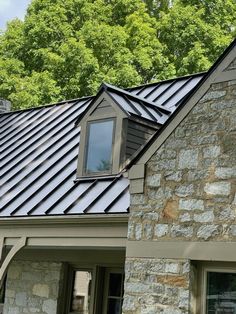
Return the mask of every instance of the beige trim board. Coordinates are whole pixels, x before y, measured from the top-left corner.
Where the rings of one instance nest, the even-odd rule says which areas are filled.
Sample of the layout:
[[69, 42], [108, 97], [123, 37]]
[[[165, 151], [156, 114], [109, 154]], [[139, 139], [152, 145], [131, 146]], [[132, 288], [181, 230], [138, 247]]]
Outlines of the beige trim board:
[[[122, 238], [111, 238], [93, 237], [89, 238], [69, 237], [27, 237], [27, 248], [33, 247], [34, 248], [51, 248], [49, 247], [56, 248], [87, 248], [91, 249], [106, 248], [121, 248], [125, 249], [126, 245], [126, 239]], [[10, 246], [15, 245], [17, 239], [9, 237], [5, 239], [5, 245]]]
[[11, 226], [22, 225], [29, 226], [36, 225], [43, 226], [51, 224], [55, 227], [55, 225], [77, 225], [88, 224], [92, 225], [109, 224], [125, 223], [128, 222], [129, 214], [124, 213], [120, 214], [99, 214], [79, 215], [57, 216], [40, 216], [20, 217], [0, 218], [0, 227], [7, 225]]
[[128, 258], [161, 258], [186, 259], [206, 261], [227, 261], [231, 262], [236, 261], [236, 242], [195, 242], [171, 241], [173, 242], [167, 241], [160, 242], [154, 241], [127, 241], [126, 256]]
[[218, 83], [228, 81], [236, 80], [236, 69], [231, 69], [233, 70], [227, 70], [229, 71], [222, 72], [222, 74], [215, 79], [214, 83]]
[[4, 236], [0, 237], [0, 265], [1, 263], [3, 254], [4, 242], [4, 237], [2, 237]]
[[71, 226], [63, 225], [58, 226], [52, 225], [46, 225], [44, 226], [40, 225], [28, 226], [20, 225], [13, 228], [9, 226], [0, 227], [0, 237], [8, 238], [18, 238], [24, 235], [28, 237], [37, 238], [63, 238], [67, 239], [74, 238], [109, 238], [107, 239], [116, 238], [127, 238], [127, 223], [123, 224], [111, 224], [92, 225], [86, 224], [88, 225], [74, 226], [76, 225]]
[[45, 224], [34, 221], [34, 224], [25, 223], [15, 224], [13, 229], [12, 225], [6, 224], [0, 225], [0, 238], [4, 239], [3, 246], [14, 246], [22, 236], [27, 237], [27, 248], [103, 248], [125, 248], [127, 239], [127, 221], [116, 222], [114, 218], [112, 222], [109, 218], [109, 221], [104, 221], [99, 223], [96, 221], [88, 223], [88, 221], [80, 224], [67, 224], [64, 220], [63, 224], [60, 220], [60, 224], [53, 224], [53, 220]]

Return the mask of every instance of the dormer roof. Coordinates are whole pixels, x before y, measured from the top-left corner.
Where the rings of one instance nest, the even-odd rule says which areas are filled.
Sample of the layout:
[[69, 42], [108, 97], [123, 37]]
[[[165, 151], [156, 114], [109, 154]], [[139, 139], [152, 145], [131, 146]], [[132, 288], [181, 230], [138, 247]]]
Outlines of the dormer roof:
[[[48, 106], [1, 114], [0, 119], [0, 140], [1, 150], [0, 154], [1, 164], [0, 217], [19, 217], [92, 214], [127, 213], [129, 206], [129, 180], [121, 173], [115, 176], [100, 178], [92, 178], [75, 181], [79, 141], [80, 143], [80, 128], [75, 126], [75, 122], [83, 116], [92, 104], [96, 96], [62, 102]], [[180, 78], [141, 86], [124, 90], [104, 83], [98, 93], [106, 92], [127, 116], [137, 119], [141, 119], [160, 125], [165, 124], [168, 119], [179, 105], [205, 75], [205, 73]]]

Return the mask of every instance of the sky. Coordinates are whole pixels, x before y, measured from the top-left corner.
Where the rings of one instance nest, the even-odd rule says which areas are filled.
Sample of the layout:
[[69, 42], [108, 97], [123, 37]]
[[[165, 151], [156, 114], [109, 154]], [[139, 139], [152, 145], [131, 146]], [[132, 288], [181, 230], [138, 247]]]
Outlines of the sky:
[[5, 30], [7, 21], [8, 21], [16, 17], [20, 18], [18, 19], [23, 19], [26, 12], [27, 7], [31, 0], [0, 0], [0, 29]]

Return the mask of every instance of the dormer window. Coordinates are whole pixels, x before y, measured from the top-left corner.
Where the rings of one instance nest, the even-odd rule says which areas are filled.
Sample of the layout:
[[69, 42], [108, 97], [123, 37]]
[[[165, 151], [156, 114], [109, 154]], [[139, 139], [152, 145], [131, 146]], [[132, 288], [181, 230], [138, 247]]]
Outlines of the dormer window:
[[87, 129], [87, 136], [86, 155], [84, 172], [88, 175], [102, 173], [111, 173], [112, 169], [112, 159], [114, 132], [114, 126], [115, 122], [114, 119], [106, 119], [102, 120], [88, 122]]
[[161, 125], [157, 122], [167, 119], [168, 111], [142, 99], [126, 91], [118, 89], [110, 85], [103, 84], [98, 93], [93, 99], [84, 113], [77, 121], [77, 125], [81, 125], [79, 155], [78, 161], [77, 176], [78, 179], [87, 179], [92, 177], [111, 176], [116, 176], [123, 171], [134, 155], [148, 140]]

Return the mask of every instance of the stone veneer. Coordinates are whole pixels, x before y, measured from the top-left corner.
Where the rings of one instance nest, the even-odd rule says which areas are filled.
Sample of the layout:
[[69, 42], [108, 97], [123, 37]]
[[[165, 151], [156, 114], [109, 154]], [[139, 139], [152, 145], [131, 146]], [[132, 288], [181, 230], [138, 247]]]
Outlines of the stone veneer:
[[[135, 241], [236, 241], [236, 96], [236, 80], [227, 82], [214, 84], [152, 157], [146, 165], [145, 189], [143, 194], [132, 194], [131, 199], [131, 214], [129, 222], [128, 239]], [[124, 297], [123, 314], [155, 314], [159, 313], [178, 314], [185, 314], [190, 312], [192, 277], [193, 271], [189, 260], [175, 260], [135, 258], [129, 257], [126, 261], [125, 295]]]
[[45, 262], [33, 262], [13, 261], [9, 268], [7, 275], [6, 291], [3, 314], [19, 314], [23, 313], [28, 314], [36, 313], [43, 314], [56, 314], [57, 312], [59, 291], [61, 287], [62, 275], [63, 275], [61, 263]]
[[194, 272], [191, 268], [190, 261], [186, 260], [154, 259], [146, 258], [134, 259], [129, 258], [126, 263], [126, 273], [125, 296], [123, 306], [123, 313], [158, 314], [156, 313], [173, 314], [188, 313], [190, 293], [193, 282], [192, 277], [194, 276]]

